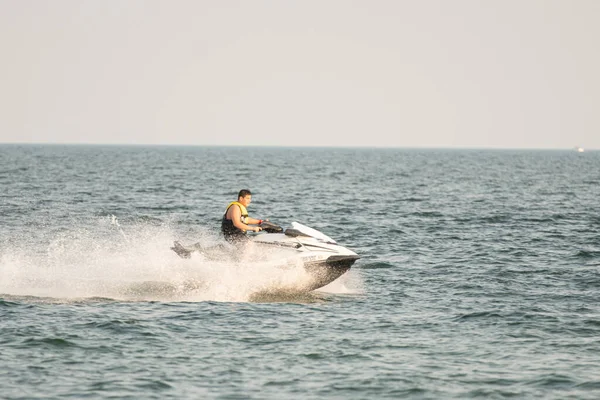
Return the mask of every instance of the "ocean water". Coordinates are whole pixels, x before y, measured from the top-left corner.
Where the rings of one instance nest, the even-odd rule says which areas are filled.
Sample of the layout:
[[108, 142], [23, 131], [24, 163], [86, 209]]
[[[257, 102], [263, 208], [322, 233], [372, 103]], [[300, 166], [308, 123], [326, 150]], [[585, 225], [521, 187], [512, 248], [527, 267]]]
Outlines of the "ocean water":
[[[565, 151], [178, 147], [23, 145], [0, 145], [0, 374], [0, 399], [141, 399], [288, 399], [440, 399], [503, 398], [600, 399], [600, 152]], [[242, 187], [254, 191], [249, 215], [287, 225], [294, 220], [316, 228], [362, 256], [347, 274], [321, 290], [301, 295], [278, 293], [277, 284], [294, 282], [299, 276], [276, 267], [277, 256], [250, 262], [212, 261], [198, 257], [183, 261], [169, 249], [173, 241], [219, 243], [220, 217]]]

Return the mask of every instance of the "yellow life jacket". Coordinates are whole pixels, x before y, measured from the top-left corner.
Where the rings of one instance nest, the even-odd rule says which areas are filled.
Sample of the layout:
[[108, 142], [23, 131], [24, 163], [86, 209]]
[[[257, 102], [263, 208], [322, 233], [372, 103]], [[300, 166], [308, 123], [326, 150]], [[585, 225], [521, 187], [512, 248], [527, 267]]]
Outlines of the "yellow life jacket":
[[228, 205], [226, 209], [225, 216], [226, 216], [229, 209], [232, 205], [236, 205], [240, 207], [241, 213], [241, 220], [243, 223], [247, 223], [248, 213], [246, 207], [237, 201], [233, 201]]

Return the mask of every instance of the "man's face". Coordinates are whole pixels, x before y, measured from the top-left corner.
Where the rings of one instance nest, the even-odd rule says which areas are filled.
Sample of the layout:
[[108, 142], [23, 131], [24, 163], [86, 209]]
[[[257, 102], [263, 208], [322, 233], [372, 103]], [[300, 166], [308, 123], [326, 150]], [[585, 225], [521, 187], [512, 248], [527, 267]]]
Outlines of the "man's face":
[[239, 203], [240, 203], [246, 207], [251, 203], [251, 195], [247, 195], [244, 197], [240, 197], [239, 199]]

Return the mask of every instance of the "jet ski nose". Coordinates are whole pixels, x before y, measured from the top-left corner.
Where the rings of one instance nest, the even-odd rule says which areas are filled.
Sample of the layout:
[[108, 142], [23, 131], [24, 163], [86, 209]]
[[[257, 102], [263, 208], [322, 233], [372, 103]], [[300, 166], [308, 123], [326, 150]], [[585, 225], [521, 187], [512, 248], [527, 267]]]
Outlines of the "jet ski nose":
[[326, 259], [326, 264], [332, 267], [339, 268], [348, 268], [352, 266], [356, 261], [361, 257], [357, 255], [332, 255]]

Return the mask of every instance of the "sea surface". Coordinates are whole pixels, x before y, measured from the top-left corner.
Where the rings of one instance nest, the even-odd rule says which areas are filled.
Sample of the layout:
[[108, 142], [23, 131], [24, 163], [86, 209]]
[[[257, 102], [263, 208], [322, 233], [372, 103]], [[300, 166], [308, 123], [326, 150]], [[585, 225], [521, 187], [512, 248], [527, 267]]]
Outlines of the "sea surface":
[[[600, 152], [509, 150], [485, 150], [29, 145], [0, 145], [0, 399], [501, 399], [505, 398], [600, 399]], [[323, 232], [362, 256], [348, 273], [321, 290], [304, 294], [278, 292], [278, 284], [295, 280], [295, 274], [277, 267], [277, 259], [242, 261], [179, 258], [170, 248], [173, 242], [220, 244], [219, 225], [226, 206], [243, 187], [253, 191], [250, 215], [287, 226], [295, 220]]]

